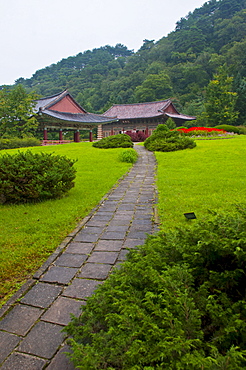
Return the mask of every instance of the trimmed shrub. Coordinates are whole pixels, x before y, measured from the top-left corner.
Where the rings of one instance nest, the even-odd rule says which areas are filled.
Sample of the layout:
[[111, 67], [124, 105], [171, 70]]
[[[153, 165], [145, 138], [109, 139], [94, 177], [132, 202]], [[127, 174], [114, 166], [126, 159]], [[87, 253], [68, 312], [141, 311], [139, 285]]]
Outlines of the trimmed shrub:
[[127, 148], [131, 148], [133, 147], [133, 143], [131, 139], [128, 135], [124, 134], [117, 134], [119, 135], [114, 135], [107, 137], [104, 138], [92, 144], [93, 147], [105, 149], [110, 148], [120, 148], [118, 147]]
[[245, 270], [246, 262], [246, 209], [244, 208], [236, 215], [215, 215], [206, 221], [196, 221], [194, 225], [184, 227], [168, 233], [161, 232], [148, 238], [145, 245], [129, 252], [127, 261], [108, 278], [87, 301], [86, 306], [82, 306], [82, 315], [78, 318], [74, 317], [65, 330], [71, 338], [69, 342], [72, 348], [71, 358], [75, 366], [83, 370], [116, 369], [127, 370], [131, 369], [142, 370], [213, 369], [241, 370], [246, 368], [246, 304], [245, 300], [246, 278]]
[[41, 145], [40, 140], [37, 139], [33, 137], [31, 137], [29, 138], [22, 139], [18, 138], [0, 139], [0, 150], [6, 149], [10, 149], [26, 147], [40, 146]]
[[76, 162], [64, 156], [55, 155], [55, 156], [49, 153], [33, 153], [29, 150], [25, 152], [19, 152], [13, 155], [5, 154], [0, 157], [0, 203], [26, 202], [29, 201], [40, 200], [60, 197], [74, 186], [74, 182], [76, 171], [73, 165]]
[[236, 134], [240, 134], [240, 132], [239, 128], [231, 125], [221, 124], [223, 125], [218, 125], [213, 128], [221, 129], [227, 132], [232, 132]]
[[242, 126], [237, 126], [238, 130], [239, 128], [239, 133], [243, 135], [246, 135], [246, 126], [240, 125]]
[[146, 140], [147, 136], [144, 132], [140, 131], [136, 132], [126, 131], [126, 134], [130, 136], [130, 137], [133, 142], [142, 142]]
[[145, 148], [151, 151], [158, 151], [167, 152], [186, 149], [188, 148], [190, 149], [195, 148], [196, 144], [194, 140], [190, 138], [185, 136], [182, 132], [178, 132], [177, 130], [169, 130], [166, 125], [160, 124], [150, 137], [147, 138], [144, 143]]
[[121, 162], [134, 163], [137, 161], [138, 157], [138, 153], [134, 149], [130, 148], [121, 152], [118, 157]]

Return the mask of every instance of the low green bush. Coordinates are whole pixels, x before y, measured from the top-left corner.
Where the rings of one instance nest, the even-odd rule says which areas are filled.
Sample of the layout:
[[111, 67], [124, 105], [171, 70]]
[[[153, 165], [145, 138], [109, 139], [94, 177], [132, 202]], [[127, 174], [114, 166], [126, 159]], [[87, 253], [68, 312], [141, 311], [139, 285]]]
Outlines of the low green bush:
[[228, 132], [232, 132], [236, 134], [240, 134], [240, 131], [238, 127], [230, 125], [222, 124], [223, 125], [218, 125], [213, 128], [216, 128], [221, 129], [226, 131]]
[[117, 134], [119, 135], [114, 135], [107, 137], [104, 138], [98, 141], [93, 143], [93, 147], [106, 149], [109, 148], [120, 148], [118, 147], [127, 148], [131, 148], [133, 147], [133, 143], [129, 135], [125, 134]]
[[26, 202], [29, 201], [60, 197], [74, 186], [74, 182], [76, 171], [73, 165], [75, 161], [59, 155], [55, 156], [50, 153], [32, 153], [29, 149], [25, 152], [19, 152], [13, 155], [5, 154], [0, 157], [0, 203]]
[[242, 209], [235, 215], [215, 215], [206, 221], [195, 221], [195, 224], [178, 229], [174, 232], [160, 232], [153, 236], [149, 236], [145, 245], [129, 252], [127, 261], [108, 278], [87, 301], [86, 306], [82, 306], [82, 315], [78, 318], [74, 317], [65, 330], [70, 337], [69, 342], [72, 349], [70, 356], [75, 366], [83, 370], [109, 369], [116, 370], [160, 370], [164, 369], [173, 370], [221, 369], [233, 370], [246, 369], [246, 303], [245, 299], [246, 281], [246, 208]]
[[242, 126], [237, 126], [238, 130], [239, 128], [239, 133], [243, 135], [246, 135], [246, 126], [240, 125]]
[[41, 144], [40, 140], [37, 139], [33, 137], [31, 137], [29, 138], [22, 139], [18, 138], [0, 139], [0, 150], [6, 149], [10, 149], [26, 147], [40, 146]]
[[118, 157], [121, 162], [134, 163], [137, 161], [138, 157], [138, 153], [134, 149], [130, 148], [125, 150], [121, 152], [120, 152]]
[[175, 130], [169, 130], [166, 125], [160, 124], [150, 137], [147, 138], [144, 143], [145, 148], [151, 151], [158, 151], [167, 152], [186, 149], [190, 149], [195, 148], [196, 144], [194, 140], [188, 137], [184, 136], [184, 134]]

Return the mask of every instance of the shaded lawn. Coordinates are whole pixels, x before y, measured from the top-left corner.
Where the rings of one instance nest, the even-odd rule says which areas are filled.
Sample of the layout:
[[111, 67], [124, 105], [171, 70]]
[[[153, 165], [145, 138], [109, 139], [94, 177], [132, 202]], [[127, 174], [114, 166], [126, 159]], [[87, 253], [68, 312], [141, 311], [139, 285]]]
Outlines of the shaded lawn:
[[[69, 191], [65, 197], [55, 200], [50, 200], [34, 204], [16, 205], [0, 205], [0, 294], [1, 304], [5, 302], [46, 259], [56, 248], [63, 239], [75, 228], [77, 223], [93, 209], [105, 195], [129, 169], [132, 165], [118, 161], [118, 153], [125, 149], [109, 149], [105, 150], [93, 148], [91, 143], [74, 143], [56, 146], [38, 147], [31, 148], [32, 152], [52, 152], [56, 155], [65, 155], [73, 159], [79, 159], [75, 164], [77, 171], [74, 188]], [[9, 153], [16, 153], [18, 149], [5, 151]], [[5, 152], [1, 150], [0, 155]]]
[[159, 199], [158, 210], [163, 229], [171, 228], [189, 222], [196, 222], [186, 220], [183, 214], [187, 212], [194, 212], [199, 220], [208, 215], [209, 211], [222, 211], [234, 209], [234, 205], [246, 202], [246, 136], [242, 135], [232, 139], [214, 140], [201, 140], [197, 141], [197, 147], [193, 149], [167, 153], [155, 152], [158, 164], [158, 178], [157, 182], [159, 195]]

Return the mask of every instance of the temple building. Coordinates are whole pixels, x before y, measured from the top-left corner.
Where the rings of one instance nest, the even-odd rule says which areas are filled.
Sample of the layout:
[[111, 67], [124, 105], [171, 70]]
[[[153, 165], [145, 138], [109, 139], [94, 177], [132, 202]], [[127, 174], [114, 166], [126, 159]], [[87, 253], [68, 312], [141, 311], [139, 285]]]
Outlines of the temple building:
[[140, 131], [144, 132], [146, 136], [150, 136], [158, 124], [165, 123], [169, 117], [173, 119], [177, 126], [181, 126], [187, 121], [195, 120], [195, 117], [180, 114], [175, 107], [170, 99], [160, 101], [130, 104], [122, 104], [114, 105], [101, 115], [88, 112], [78, 104], [68, 91], [66, 90], [58, 94], [36, 100], [36, 105], [34, 111], [37, 115], [39, 123], [39, 128], [43, 130], [43, 135], [44, 143], [49, 141], [48, 136], [49, 130], [54, 130], [59, 132], [59, 141], [63, 142], [63, 131], [74, 130], [74, 142], [80, 142], [80, 130], [89, 130], [89, 140], [93, 142], [92, 132], [93, 128], [97, 127], [97, 139], [129, 131], [136, 132]]
[[116, 120], [102, 125], [102, 136], [105, 137], [128, 131], [132, 131], [136, 132], [140, 131], [144, 132], [147, 136], [151, 135], [153, 131], [159, 124], [164, 123], [169, 117], [172, 118], [177, 126], [182, 126], [187, 121], [195, 120], [196, 117], [180, 114], [175, 107], [170, 99], [160, 101], [130, 104], [122, 104], [114, 105], [103, 114], [103, 116], [118, 119]]
[[92, 129], [97, 126], [99, 135], [103, 124], [110, 123], [118, 119], [110, 118], [105, 115], [100, 115], [89, 113], [77, 103], [67, 90], [52, 96], [46, 97], [36, 100], [36, 104], [34, 111], [37, 115], [37, 119], [39, 123], [39, 128], [43, 130], [44, 134], [43, 136], [44, 142], [48, 141], [48, 130], [55, 130], [59, 131], [59, 141], [63, 142], [63, 130], [74, 130], [74, 142], [80, 142], [80, 130], [90, 130], [89, 139], [92, 142]]

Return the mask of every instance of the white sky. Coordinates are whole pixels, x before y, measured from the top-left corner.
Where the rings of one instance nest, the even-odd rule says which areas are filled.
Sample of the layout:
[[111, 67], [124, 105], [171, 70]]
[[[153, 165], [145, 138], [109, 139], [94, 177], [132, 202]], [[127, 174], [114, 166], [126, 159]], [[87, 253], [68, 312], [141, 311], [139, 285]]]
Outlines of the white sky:
[[13, 84], [15, 80], [21, 77], [30, 78], [36, 71], [59, 61], [64, 58], [98, 47], [108, 45], [115, 46], [118, 42], [132, 50], [136, 51], [142, 46], [144, 38], [157, 41], [175, 29], [176, 22], [193, 10], [202, 6], [207, 0], [83, 0], [0, 0], [0, 85], [7, 84]]

